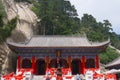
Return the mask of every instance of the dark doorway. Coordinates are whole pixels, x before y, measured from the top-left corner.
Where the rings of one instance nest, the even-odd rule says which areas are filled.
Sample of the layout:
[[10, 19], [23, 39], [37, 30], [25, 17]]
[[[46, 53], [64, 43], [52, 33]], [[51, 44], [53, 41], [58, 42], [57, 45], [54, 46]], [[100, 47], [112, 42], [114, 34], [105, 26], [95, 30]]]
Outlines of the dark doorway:
[[72, 74], [74, 75], [82, 73], [81, 72], [81, 61], [78, 59], [74, 59], [76, 60], [72, 60]]
[[53, 59], [50, 61], [49, 68], [57, 68], [57, 59]]
[[86, 62], [85, 66], [86, 64], [86, 68], [95, 68], [95, 60], [93, 59], [87, 59]]
[[26, 58], [22, 60], [22, 68], [32, 68], [32, 64], [30, 59], [29, 59]]
[[[69, 67], [67, 61], [64, 59], [60, 59], [59, 62], [59, 67], [66, 68], [68, 68]], [[57, 68], [58, 67], [57, 60], [58, 59], [53, 59], [50, 61], [49, 68]]]
[[66, 60], [64, 59], [60, 59], [60, 67], [64, 68], [68, 68], [68, 64]]
[[36, 61], [36, 75], [45, 75], [46, 65], [44, 60], [39, 59], [39, 60]]

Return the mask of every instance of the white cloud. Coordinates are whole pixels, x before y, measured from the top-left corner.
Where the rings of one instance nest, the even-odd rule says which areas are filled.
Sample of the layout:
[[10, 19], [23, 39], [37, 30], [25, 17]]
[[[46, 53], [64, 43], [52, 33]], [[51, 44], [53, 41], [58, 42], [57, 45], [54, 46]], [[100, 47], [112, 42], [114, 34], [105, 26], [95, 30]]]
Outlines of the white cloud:
[[73, 5], [75, 5], [76, 8], [78, 12], [79, 16], [79, 17], [83, 17], [81, 16], [85, 13], [92, 14], [97, 20], [98, 21], [102, 21], [106, 19], [107, 19], [111, 22], [113, 26], [113, 30], [117, 33], [120, 34], [120, 0], [70, 0]]

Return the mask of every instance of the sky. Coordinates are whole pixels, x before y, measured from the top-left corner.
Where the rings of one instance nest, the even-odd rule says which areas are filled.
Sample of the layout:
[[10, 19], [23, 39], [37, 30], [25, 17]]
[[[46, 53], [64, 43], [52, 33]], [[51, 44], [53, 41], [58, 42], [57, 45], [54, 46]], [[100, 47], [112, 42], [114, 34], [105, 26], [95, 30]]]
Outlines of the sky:
[[102, 22], [102, 21], [107, 19], [108, 20], [109, 20], [112, 25], [113, 31], [117, 33], [118, 34], [120, 34], [120, 0], [70, 0], [71, 4], [74, 5], [77, 10], [79, 17], [80, 19], [83, 15], [83, 14], [87, 13], [90, 14], [96, 18], [96, 20]]

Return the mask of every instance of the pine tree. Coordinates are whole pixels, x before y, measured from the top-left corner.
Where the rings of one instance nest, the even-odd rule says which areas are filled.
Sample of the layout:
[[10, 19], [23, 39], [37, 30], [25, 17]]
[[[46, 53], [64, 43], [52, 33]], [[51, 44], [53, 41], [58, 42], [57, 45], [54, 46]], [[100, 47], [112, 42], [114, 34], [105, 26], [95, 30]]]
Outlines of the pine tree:
[[35, 4], [35, 7], [39, 7], [38, 9], [34, 8], [36, 13], [41, 20], [39, 23], [39, 34], [50, 35], [63, 35], [72, 34], [76, 32], [77, 32], [78, 29], [80, 25], [80, 19], [76, 17], [78, 16], [77, 13], [76, 9], [75, 9], [73, 5], [72, 7], [69, 1], [61, 0], [40, 0], [38, 5]]

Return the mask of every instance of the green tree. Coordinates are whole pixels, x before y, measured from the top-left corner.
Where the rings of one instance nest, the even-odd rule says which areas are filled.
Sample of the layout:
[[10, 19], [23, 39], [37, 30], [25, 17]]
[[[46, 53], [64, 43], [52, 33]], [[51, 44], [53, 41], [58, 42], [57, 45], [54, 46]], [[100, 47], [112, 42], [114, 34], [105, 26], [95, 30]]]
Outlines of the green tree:
[[61, 0], [40, 0], [38, 3], [34, 2], [35, 3], [33, 8], [32, 9], [35, 13], [36, 11], [36, 13], [40, 19], [39, 26], [39, 34], [50, 35], [65, 35], [72, 34], [78, 31], [78, 30], [80, 26], [80, 20], [81, 19], [77, 18], [77, 13], [75, 8], [74, 7], [73, 5], [72, 7], [69, 1]]
[[109, 47], [108, 47], [105, 52], [101, 53], [100, 56], [100, 62], [104, 64], [106, 64], [112, 61], [116, 58], [120, 56], [116, 51], [116, 50]]
[[6, 42], [5, 41], [11, 34], [12, 30], [16, 27], [17, 21], [17, 17], [13, 19], [6, 24], [1, 27], [0, 28], [0, 43], [2, 42]]
[[3, 19], [3, 17], [1, 13], [0, 16], [0, 27], [3, 27], [4, 24]]

